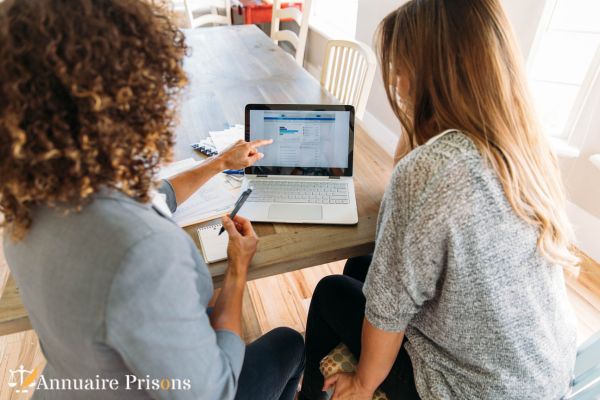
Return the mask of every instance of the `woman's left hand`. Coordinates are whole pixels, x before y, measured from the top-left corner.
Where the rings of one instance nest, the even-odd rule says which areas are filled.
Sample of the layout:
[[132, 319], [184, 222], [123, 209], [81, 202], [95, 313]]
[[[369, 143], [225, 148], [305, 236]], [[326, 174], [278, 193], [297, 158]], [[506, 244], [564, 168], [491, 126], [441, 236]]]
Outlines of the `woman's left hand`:
[[354, 373], [339, 373], [331, 376], [325, 380], [323, 391], [327, 391], [329, 388], [334, 387], [334, 392], [331, 400], [371, 400], [374, 394], [374, 391], [364, 387]]
[[273, 140], [256, 140], [251, 142], [247, 142], [240, 140], [232, 145], [221, 153], [217, 158], [222, 164], [223, 170], [237, 170], [245, 168], [252, 165], [264, 156], [264, 155], [257, 150], [260, 147], [271, 144]]

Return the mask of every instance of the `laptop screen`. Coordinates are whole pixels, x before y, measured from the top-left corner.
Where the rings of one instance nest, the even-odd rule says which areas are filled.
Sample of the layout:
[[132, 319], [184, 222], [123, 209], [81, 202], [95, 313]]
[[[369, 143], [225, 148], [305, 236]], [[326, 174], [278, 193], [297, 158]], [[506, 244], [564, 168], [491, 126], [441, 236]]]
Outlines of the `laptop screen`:
[[251, 105], [246, 108], [246, 140], [273, 139], [273, 144], [260, 148], [265, 156], [252, 167], [246, 169], [246, 173], [253, 174], [276, 175], [346, 176], [352, 176], [352, 161], [354, 114], [352, 107], [342, 106], [271, 105]]

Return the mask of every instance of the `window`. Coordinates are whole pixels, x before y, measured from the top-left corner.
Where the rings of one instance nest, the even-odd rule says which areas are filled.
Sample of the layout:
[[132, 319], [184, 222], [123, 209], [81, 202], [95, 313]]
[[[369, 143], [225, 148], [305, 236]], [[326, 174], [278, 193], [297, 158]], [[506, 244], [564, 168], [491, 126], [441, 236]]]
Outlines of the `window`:
[[354, 38], [356, 33], [358, 6], [358, 0], [312, 0], [311, 25], [332, 39], [343, 38]]
[[600, 0], [547, 0], [546, 8], [529, 61], [529, 80], [534, 102], [544, 130], [547, 134], [555, 138], [568, 140], [589, 93], [600, 66]]

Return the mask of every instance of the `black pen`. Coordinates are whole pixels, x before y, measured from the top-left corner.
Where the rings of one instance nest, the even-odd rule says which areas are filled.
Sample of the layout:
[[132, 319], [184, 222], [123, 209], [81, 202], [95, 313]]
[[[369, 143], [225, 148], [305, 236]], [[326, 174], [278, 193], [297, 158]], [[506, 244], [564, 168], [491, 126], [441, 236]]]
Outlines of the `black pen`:
[[[252, 192], [252, 188], [248, 188], [248, 189], [244, 191], [236, 202], [234, 208], [230, 214], [230, 217], [233, 221], [233, 219], [239, 211]], [[218, 235], [221, 235], [224, 231], [225, 229], [226, 228], [222, 227]]]

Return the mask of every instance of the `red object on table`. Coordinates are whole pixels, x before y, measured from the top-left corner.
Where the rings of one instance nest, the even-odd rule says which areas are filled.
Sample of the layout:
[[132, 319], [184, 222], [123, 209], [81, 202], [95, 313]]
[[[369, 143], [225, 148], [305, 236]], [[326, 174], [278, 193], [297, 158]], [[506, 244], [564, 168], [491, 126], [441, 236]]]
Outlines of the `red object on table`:
[[[270, 23], [272, 19], [272, 5], [261, 0], [238, 0], [242, 5], [239, 10], [244, 12], [244, 24], [253, 24]], [[301, 9], [302, 11], [303, 3], [299, 2], [282, 3], [282, 8], [295, 7]]]

